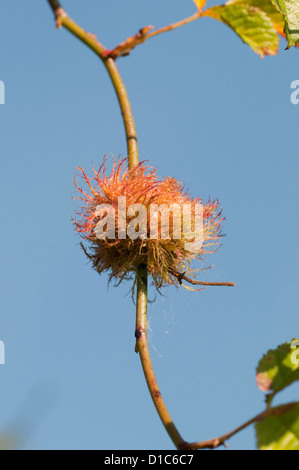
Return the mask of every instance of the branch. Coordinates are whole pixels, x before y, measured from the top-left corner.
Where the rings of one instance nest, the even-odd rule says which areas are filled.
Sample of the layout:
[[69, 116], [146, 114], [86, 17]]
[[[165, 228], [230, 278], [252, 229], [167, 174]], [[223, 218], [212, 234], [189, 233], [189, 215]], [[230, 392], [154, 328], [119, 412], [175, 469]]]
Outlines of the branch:
[[172, 31], [180, 27], [190, 23], [202, 17], [203, 16], [202, 11], [198, 10], [195, 14], [190, 17], [157, 30], [150, 33], [148, 31], [154, 28], [151, 25], [141, 29], [135, 36], [131, 36], [112, 50], [107, 50], [105, 53], [105, 57], [109, 57], [114, 59], [125, 56], [129, 55], [132, 50], [139, 45], [145, 43], [149, 39], [158, 35], [168, 32]]
[[53, 11], [56, 16], [57, 9], [58, 11], [61, 7], [62, 8], [58, 0], [48, 0], [49, 2], [49, 4]]
[[183, 273], [172, 271], [171, 274], [176, 277], [181, 285], [183, 280], [187, 282], [192, 285], [207, 286], [211, 286], [218, 287], [216, 286], [225, 287], [235, 287], [236, 283], [234, 282], [210, 282], [198, 281], [188, 277]]
[[133, 49], [139, 45], [144, 43], [147, 39], [147, 35], [148, 31], [154, 28], [153, 26], [148, 26], [139, 30], [139, 32], [134, 36], [130, 37], [120, 44], [114, 49], [105, 51], [104, 57], [109, 58], [113, 58], [114, 60], [120, 57], [128, 56]]
[[148, 279], [147, 266], [141, 265], [138, 270], [137, 275], [137, 305], [136, 328], [135, 337], [136, 335], [136, 346], [135, 351], [139, 353], [148, 388], [157, 411], [164, 426], [173, 443], [178, 450], [194, 450], [215, 449], [222, 446], [226, 446], [226, 442], [240, 432], [252, 425], [267, 418], [270, 415], [278, 416], [294, 408], [299, 403], [292, 403], [287, 405], [283, 405], [275, 408], [269, 408], [241, 426], [230, 432], [224, 435], [207, 441], [188, 443], [181, 436], [173, 422], [161, 395], [154, 372], [150, 356], [147, 339], [147, 299]]
[[172, 420], [161, 395], [154, 372], [149, 351], [147, 339], [147, 301], [148, 279], [147, 267], [144, 264], [138, 267], [137, 278], [137, 304], [136, 327], [136, 352], [139, 352], [140, 358], [148, 388], [157, 411], [164, 426], [169, 436], [177, 449], [184, 449], [188, 444], [183, 439], [179, 433]]
[[298, 405], [298, 402], [294, 402], [286, 405], [279, 406], [275, 408], [271, 408], [258, 415], [257, 416], [231, 432], [224, 435], [223, 436], [206, 441], [188, 444], [186, 446], [183, 450], [198, 450], [211, 449], [213, 450], [222, 446], [226, 446], [226, 442], [233, 437], [250, 426], [263, 420], [270, 416], [278, 416], [287, 412], [291, 410]]
[[202, 17], [203, 16], [202, 11], [198, 10], [194, 15], [178, 22], [174, 23], [148, 34], [146, 39], [149, 39], [158, 35], [166, 33], [188, 24]]
[[[152, 366], [147, 339], [147, 302], [148, 274], [146, 265], [140, 265], [137, 272], [137, 301], [136, 324], [136, 349], [139, 353], [144, 373], [149, 390], [158, 413], [164, 426], [177, 449], [185, 450], [214, 449], [222, 445], [234, 435], [256, 422], [272, 414], [279, 414], [289, 409], [295, 404], [268, 410], [242, 426], [224, 436], [204, 442], [192, 443], [186, 443], [179, 433], [172, 420], [161, 395]], [[95, 36], [85, 31], [70, 19], [57, 0], [47, 0], [54, 13], [58, 27], [64, 27], [85, 44], [100, 57], [108, 72], [117, 95], [121, 110], [125, 127], [128, 148], [129, 166], [133, 167], [138, 164], [138, 147], [135, 126], [130, 102], [123, 82], [114, 60]], [[174, 29], [195, 20], [201, 16], [201, 11], [187, 19], [146, 35], [146, 39]], [[235, 283], [206, 283], [187, 278], [185, 274], [175, 273], [180, 281], [184, 280], [194, 285], [226, 285], [233, 286]], [[143, 43], [143, 31], [139, 37]]]
[[97, 39], [96, 36], [85, 31], [72, 20], [71, 19], [64, 10], [58, 0], [47, 0], [55, 16], [57, 25], [58, 28], [63, 27], [65, 28], [91, 49], [101, 59], [107, 70], [111, 80], [119, 102], [125, 128], [127, 144], [127, 149], [129, 160], [129, 167], [132, 168], [137, 165], [139, 160], [138, 155], [138, 147], [136, 129], [131, 106], [126, 89], [118, 69], [113, 59], [104, 57], [106, 49]]

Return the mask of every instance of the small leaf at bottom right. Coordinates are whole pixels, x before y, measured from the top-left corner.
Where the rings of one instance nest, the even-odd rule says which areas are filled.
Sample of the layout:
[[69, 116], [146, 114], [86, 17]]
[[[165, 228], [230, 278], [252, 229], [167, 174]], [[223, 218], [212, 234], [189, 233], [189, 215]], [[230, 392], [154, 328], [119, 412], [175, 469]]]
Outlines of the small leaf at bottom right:
[[286, 343], [279, 346], [274, 350], [270, 350], [262, 359], [259, 364], [257, 370], [257, 382], [260, 389], [265, 392], [272, 392], [274, 395], [283, 390], [290, 385], [299, 380], [299, 361], [298, 352], [299, 340], [294, 340], [290, 343]]
[[299, 404], [297, 404], [287, 411], [281, 414], [280, 413], [271, 415], [256, 424], [257, 445], [260, 450], [268, 451], [287, 450], [299, 450]]

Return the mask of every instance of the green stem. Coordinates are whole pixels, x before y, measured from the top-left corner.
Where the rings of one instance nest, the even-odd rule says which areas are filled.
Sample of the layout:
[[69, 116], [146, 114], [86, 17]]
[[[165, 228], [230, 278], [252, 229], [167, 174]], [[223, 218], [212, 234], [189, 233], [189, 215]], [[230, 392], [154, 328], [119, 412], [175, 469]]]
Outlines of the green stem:
[[158, 30], [153, 31], [152, 33], [148, 33], [146, 36], [146, 40], [148, 39], [164, 33], [169, 32], [188, 24], [202, 17], [203, 16], [202, 11], [198, 11], [193, 15], [185, 19], [169, 25]]
[[126, 89], [121, 76], [114, 60], [110, 58], [106, 59], [102, 56], [106, 49], [97, 39], [95, 36], [87, 32], [75, 23], [65, 12], [57, 0], [48, 0], [49, 3], [55, 15], [58, 27], [64, 27], [90, 48], [101, 59], [107, 70], [110, 77], [118, 99], [122, 115], [125, 128], [127, 145], [127, 149], [129, 161], [129, 168], [132, 168], [137, 165], [139, 161], [136, 129], [131, 106]]

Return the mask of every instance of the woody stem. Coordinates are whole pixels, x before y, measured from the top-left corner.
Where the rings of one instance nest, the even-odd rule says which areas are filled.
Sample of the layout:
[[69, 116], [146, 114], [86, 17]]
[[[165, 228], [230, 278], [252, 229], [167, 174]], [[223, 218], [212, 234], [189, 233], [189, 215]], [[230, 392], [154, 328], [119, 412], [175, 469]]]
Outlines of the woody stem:
[[[134, 121], [132, 110], [126, 90], [120, 74], [113, 58], [106, 59], [102, 56], [106, 49], [96, 38], [85, 31], [69, 18], [57, 0], [48, 0], [51, 7], [54, 12], [58, 26], [62, 26], [72, 33], [98, 55], [103, 62], [108, 72], [117, 95], [121, 110], [125, 127], [129, 159], [129, 167], [132, 168], [138, 164], [138, 146]], [[183, 447], [186, 445], [173, 423], [166, 407], [160, 393], [154, 373], [149, 352], [147, 340], [147, 298], [148, 276], [147, 268], [144, 264], [138, 267], [137, 278], [137, 300], [136, 323], [136, 348], [139, 353], [144, 373], [149, 390], [159, 415], [169, 435], [177, 448]]]
[[139, 352], [141, 362], [149, 391], [157, 411], [166, 430], [177, 449], [181, 449], [185, 447], [186, 443], [181, 436], [175, 426], [172, 420], [161, 395], [154, 372], [149, 351], [147, 337], [147, 302], [148, 276], [147, 267], [144, 265], [140, 265], [137, 272], [137, 305], [136, 328], [136, 351]]
[[139, 161], [138, 152], [138, 147], [136, 129], [131, 106], [126, 89], [121, 76], [114, 60], [110, 58], [105, 59], [103, 55], [106, 49], [97, 39], [95, 36], [85, 31], [72, 20], [62, 8], [58, 0], [47, 0], [54, 13], [58, 27], [63, 27], [75, 36], [90, 48], [102, 61], [108, 72], [118, 99], [124, 123], [126, 136], [128, 157], [129, 159], [129, 167], [132, 168], [137, 165]]

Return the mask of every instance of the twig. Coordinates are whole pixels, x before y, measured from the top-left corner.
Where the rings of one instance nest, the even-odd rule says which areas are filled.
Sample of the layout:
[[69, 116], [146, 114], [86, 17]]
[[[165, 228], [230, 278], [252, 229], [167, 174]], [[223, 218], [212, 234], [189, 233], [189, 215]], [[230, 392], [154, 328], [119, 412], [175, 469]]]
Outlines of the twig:
[[253, 424], [263, 420], [272, 415], [277, 416], [286, 412], [294, 408], [299, 403], [292, 403], [290, 404], [268, 409], [234, 430], [224, 435], [207, 441], [188, 443], [184, 440], [178, 431], [167, 409], [164, 401], [161, 395], [153, 369], [148, 346], [147, 337], [147, 300], [148, 278], [147, 268], [144, 265], [139, 267], [137, 275], [137, 306], [136, 329], [135, 335], [136, 337], [136, 346], [135, 351], [139, 353], [144, 373], [149, 390], [156, 409], [165, 428], [175, 446], [179, 450], [201, 450], [208, 449], [212, 450], [222, 446], [226, 446], [226, 442], [240, 432], [244, 430]]
[[218, 287], [216, 286], [225, 287], [235, 287], [236, 283], [234, 282], [210, 282], [198, 281], [188, 277], [183, 273], [172, 271], [171, 274], [175, 276], [179, 281], [181, 285], [183, 280], [189, 283], [189, 284], [203, 286], [211, 286]]
[[164, 426], [167, 432], [177, 449], [185, 448], [188, 444], [183, 439], [175, 426], [167, 409], [160, 392], [154, 372], [149, 351], [147, 339], [147, 303], [148, 275], [147, 268], [145, 265], [141, 265], [138, 270], [137, 275], [137, 305], [136, 328], [136, 352], [139, 352], [140, 358], [142, 365], [148, 388], [157, 411]]
[[[234, 431], [219, 438], [204, 442], [192, 443], [186, 443], [179, 433], [172, 420], [161, 395], [154, 373], [150, 356], [147, 339], [147, 298], [148, 276], [147, 268], [144, 264], [138, 267], [137, 278], [137, 301], [136, 324], [136, 350], [139, 354], [147, 384], [158, 413], [164, 426], [177, 449], [192, 450], [208, 448], [216, 448], [225, 443], [228, 439], [255, 422], [268, 416], [273, 413], [284, 412], [277, 409], [272, 409], [268, 410]], [[64, 27], [84, 43], [100, 57], [104, 64], [108, 72], [111, 79], [119, 101], [125, 127], [129, 158], [129, 166], [133, 167], [138, 164], [138, 147], [135, 126], [131, 107], [127, 93], [123, 82], [114, 60], [110, 57], [105, 59], [107, 49], [100, 43], [94, 35], [90, 34], [85, 31], [70, 19], [57, 0], [47, 0], [55, 15], [58, 27]], [[197, 12], [196, 14], [189, 18], [147, 35], [147, 38], [149, 38], [174, 29], [195, 20], [201, 16], [201, 12]], [[187, 278], [184, 274], [176, 273], [180, 281], [184, 280], [195, 285], [235, 285], [232, 283], [205, 283]], [[283, 410], [290, 409], [291, 405], [287, 405], [289, 406]]]
[[240, 432], [246, 429], [252, 425], [261, 421], [265, 419], [270, 416], [278, 416], [287, 412], [291, 410], [299, 404], [298, 402], [294, 402], [286, 405], [279, 406], [275, 408], [271, 408], [258, 415], [257, 416], [231, 432], [224, 435], [223, 436], [206, 441], [187, 444], [184, 450], [192, 450], [215, 449], [225, 445], [226, 442]]
[[188, 24], [202, 17], [203, 16], [202, 11], [197, 11], [194, 15], [178, 22], [174, 23], [162, 28], [152, 32], [148, 34], [147, 35], [146, 39], [149, 39], [158, 35], [161, 34], [172, 31], [180, 27]]
[[55, 15], [57, 11], [60, 7], [61, 9], [61, 6], [59, 2], [60, 1], [54, 0], [48, 0], [49, 3]]
[[148, 31], [154, 27], [149, 26], [140, 30], [135, 36], [131, 36], [112, 50], [106, 51], [105, 54], [106, 57], [110, 57], [114, 59], [121, 57], [128, 56], [133, 49], [139, 45], [145, 43], [149, 39], [158, 35], [168, 32], [172, 31], [180, 27], [190, 23], [198, 19], [203, 16], [202, 11], [198, 11], [193, 15], [185, 19], [149, 33]]

